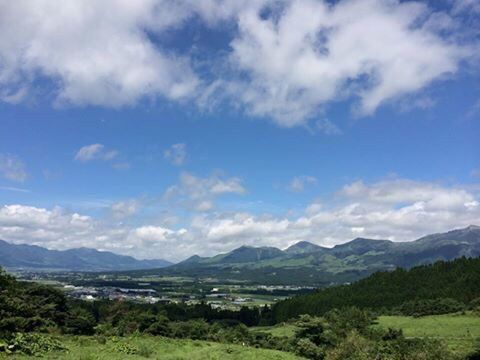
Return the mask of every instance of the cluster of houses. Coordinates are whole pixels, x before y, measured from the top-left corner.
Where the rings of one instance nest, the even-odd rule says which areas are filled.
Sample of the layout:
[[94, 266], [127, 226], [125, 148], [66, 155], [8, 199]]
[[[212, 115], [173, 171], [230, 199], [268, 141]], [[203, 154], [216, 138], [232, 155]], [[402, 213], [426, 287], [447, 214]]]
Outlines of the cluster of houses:
[[220, 293], [218, 288], [213, 288], [210, 293], [205, 296], [202, 300], [197, 299], [194, 295], [180, 297], [175, 299], [165, 296], [160, 296], [156, 290], [152, 289], [138, 289], [126, 288], [104, 287], [89, 287], [69, 285], [64, 285], [64, 289], [67, 295], [73, 298], [88, 301], [103, 300], [101, 299], [115, 300], [130, 301], [138, 303], [147, 303], [151, 304], [160, 303], [183, 302], [189, 304], [199, 303], [199, 301], [204, 301], [209, 304], [214, 308], [226, 308], [230, 306], [241, 306], [254, 300], [248, 297], [235, 296], [234, 294]]
[[69, 285], [65, 285], [64, 289], [69, 296], [73, 298], [89, 301], [104, 299], [113, 300], [122, 300], [140, 303], [148, 303], [152, 304], [157, 303], [167, 303], [172, 302], [170, 298], [163, 296], [159, 296], [156, 290], [152, 289], [135, 289], [125, 288], [103, 287], [99, 288], [91, 287], [86, 287]]

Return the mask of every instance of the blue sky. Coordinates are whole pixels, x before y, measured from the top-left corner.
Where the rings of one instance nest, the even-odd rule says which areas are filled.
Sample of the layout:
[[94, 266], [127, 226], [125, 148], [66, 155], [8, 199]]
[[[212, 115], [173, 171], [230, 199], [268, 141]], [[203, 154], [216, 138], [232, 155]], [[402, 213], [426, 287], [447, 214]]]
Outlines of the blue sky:
[[[315, 0], [253, 1], [240, 5], [234, 2], [144, 1], [128, 5], [112, 0], [101, 4], [72, 2], [49, 17], [46, 11], [53, 1], [43, 0], [41, 6], [25, 1], [2, 4], [8, 17], [0, 18], [0, 30], [15, 29], [15, 35], [0, 35], [0, 109], [2, 129], [0, 138], [0, 238], [17, 243], [30, 243], [57, 249], [86, 246], [137, 256], [178, 260], [196, 253], [207, 255], [245, 245], [285, 247], [302, 239], [329, 246], [360, 236], [410, 241], [421, 235], [480, 222], [479, 188], [480, 180], [480, 92], [478, 68], [478, 16], [480, 9], [476, 1], [443, 2], [434, 8], [426, 3], [373, 0], [341, 1], [334, 5]], [[36, 19], [11, 23], [14, 14]], [[102, 21], [110, 10], [112, 20]]]

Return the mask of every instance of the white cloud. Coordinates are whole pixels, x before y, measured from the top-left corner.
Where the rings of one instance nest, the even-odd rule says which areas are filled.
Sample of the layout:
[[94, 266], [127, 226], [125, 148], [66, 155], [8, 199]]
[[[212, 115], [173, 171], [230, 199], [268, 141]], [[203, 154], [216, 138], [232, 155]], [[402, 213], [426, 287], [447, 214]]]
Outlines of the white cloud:
[[243, 187], [241, 179], [236, 177], [226, 178], [217, 173], [205, 178], [197, 177], [187, 172], [183, 172], [180, 176], [180, 180], [179, 184], [169, 187], [165, 193], [165, 199], [198, 211], [207, 211], [213, 209], [215, 199], [219, 196], [227, 194], [244, 194], [247, 190]]
[[261, 216], [245, 213], [204, 215], [192, 222], [192, 229], [202, 234], [201, 238], [213, 249], [220, 251], [229, 250], [241, 244], [286, 247], [300, 240], [308, 240], [323, 245], [330, 246], [350, 240], [358, 236], [399, 241], [409, 241], [429, 233], [445, 231], [456, 228], [480, 223], [480, 204], [476, 196], [464, 189], [399, 179], [367, 184], [357, 182], [345, 187], [340, 193], [340, 201], [337, 205], [328, 207], [315, 202], [305, 208], [305, 215], [294, 218], [285, 217]]
[[187, 149], [186, 144], [182, 143], [176, 143], [178, 144], [173, 144], [171, 147], [164, 151], [164, 158], [168, 160], [174, 165], [179, 166], [183, 164], [186, 158], [187, 154]]
[[303, 175], [301, 176], [294, 177], [288, 187], [290, 191], [296, 192], [300, 192], [304, 191], [306, 186], [309, 185], [314, 185], [318, 182], [316, 178], [312, 176]]
[[374, 204], [391, 204], [414, 203], [421, 203], [426, 207], [430, 209], [440, 209], [463, 208], [466, 203], [474, 201], [475, 199], [474, 195], [463, 189], [447, 188], [431, 183], [425, 183], [402, 179], [395, 179], [378, 182], [369, 186], [360, 181], [354, 182], [344, 187], [340, 192], [340, 194], [350, 199], [355, 201], [359, 199]]
[[456, 13], [462, 13], [467, 12], [476, 14], [480, 14], [480, 3], [476, 0], [452, 0], [453, 4], [453, 12]]
[[28, 175], [25, 165], [21, 159], [14, 155], [8, 154], [0, 154], [0, 175], [6, 179], [17, 182], [23, 182], [27, 179]]
[[123, 219], [131, 216], [136, 214], [140, 210], [141, 204], [140, 200], [134, 199], [127, 200], [121, 201], [115, 203], [111, 205], [111, 211], [114, 218], [119, 219]]
[[155, 46], [148, 36], [148, 32], [161, 33], [164, 29], [183, 21], [190, 11], [169, 1], [140, 0], [135, 2], [116, 0], [97, 1], [93, 0], [82, 1], [68, 0], [60, 2], [45, 0], [34, 1], [20, 0], [13, 2], [1, 1], [0, 28], [0, 61], [2, 65], [0, 73], [0, 84], [14, 95], [20, 89], [31, 88], [32, 78], [45, 77], [51, 80], [58, 89], [56, 102], [77, 105], [121, 106], [134, 104], [143, 97], [160, 95], [170, 99], [178, 99], [187, 96], [195, 90], [199, 81], [190, 68], [188, 59], [176, 56]]
[[[455, 18], [446, 13], [435, 13], [421, 2], [390, 0], [343, 0], [333, 4], [323, 0], [246, 1], [140, 0], [134, 1], [112, 0], [97, 1], [3, 0], [0, 5], [0, 100], [17, 103], [32, 95], [39, 84], [54, 89], [55, 104], [79, 106], [92, 105], [115, 107], [134, 105], [143, 99], [187, 100], [211, 105], [222, 95], [254, 116], [271, 118], [282, 126], [297, 126], [322, 111], [325, 106], [333, 102], [353, 99], [358, 102], [357, 114], [370, 115], [382, 104], [419, 92], [434, 82], [457, 72], [460, 62], [468, 57], [472, 51], [455, 43], [454, 31], [460, 31]], [[216, 31], [226, 32], [226, 24], [236, 24], [227, 27], [232, 40], [229, 48], [220, 55], [205, 54], [212, 72], [196, 71], [191, 53], [180, 54], [178, 49], [162, 42], [163, 35], [180, 31], [194, 17]], [[474, 0], [462, 0], [453, 14], [477, 7]], [[228, 70], [222, 74], [219, 68]]]
[[[480, 223], [480, 201], [478, 194], [461, 187], [454, 187], [402, 179], [391, 179], [369, 184], [357, 182], [348, 185], [338, 192], [335, 202], [320, 204], [318, 200], [306, 207], [304, 213], [298, 216], [259, 215], [246, 212], [235, 213], [215, 211], [183, 217], [180, 228], [175, 229], [168, 225], [149, 220], [137, 225], [120, 224], [107, 218], [97, 219], [57, 207], [49, 209], [20, 205], [8, 205], [0, 208], [0, 239], [18, 243], [28, 243], [58, 249], [86, 246], [147, 258], [166, 258], [172, 260], [180, 260], [193, 254], [208, 255], [228, 251], [244, 244], [256, 246], [273, 246], [284, 248], [300, 240], [306, 240], [327, 246], [343, 243], [359, 236], [363, 237], [399, 241], [413, 240], [424, 235]], [[131, 214], [137, 210], [126, 201], [115, 206], [123, 214]]]
[[276, 16], [265, 18], [260, 13], [250, 11], [239, 14], [239, 34], [232, 43], [231, 63], [250, 78], [244, 84], [236, 82], [231, 90], [242, 100], [251, 114], [259, 116], [271, 116], [282, 126], [292, 126], [301, 123], [328, 103], [347, 98], [359, 99], [358, 113], [364, 115], [372, 114], [381, 104], [418, 91], [446, 75], [456, 73], [459, 63], [468, 54], [465, 50], [443, 38], [426, 25], [432, 13], [426, 6], [417, 2], [408, 2], [377, 0], [359, 0], [341, 1], [332, 6], [323, 1], [300, 0], [291, 2]]
[[96, 143], [98, 144], [93, 144], [84, 146], [80, 148], [77, 152], [75, 156], [75, 160], [82, 162], [87, 162], [95, 160], [99, 160], [108, 161], [112, 160], [117, 157], [118, 153], [116, 150], [106, 150], [104, 145]]
[[66, 248], [80, 246], [85, 243], [92, 234], [94, 227], [94, 220], [88, 216], [81, 215], [77, 213], [68, 213], [58, 207], [49, 210], [30, 206], [16, 205], [7, 205], [0, 208], [0, 238], [17, 243], [27, 243], [56, 248]]

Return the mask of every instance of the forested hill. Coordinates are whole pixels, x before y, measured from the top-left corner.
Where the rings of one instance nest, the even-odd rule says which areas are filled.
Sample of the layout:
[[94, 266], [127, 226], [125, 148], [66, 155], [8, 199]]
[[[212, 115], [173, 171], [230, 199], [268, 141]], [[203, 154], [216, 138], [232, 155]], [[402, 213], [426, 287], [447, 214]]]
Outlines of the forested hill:
[[302, 314], [321, 315], [334, 308], [353, 306], [378, 310], [383, 308], [390, 309], [401, 306], [408, 302], [435, 299], [453, 299], [466, 303], [478, 298], [480, 299], [480, 258], [467, 258], [463, 257], [449, 262], [440, 261], [433, 264], [415, 267], [409, 270], [399, 269], [389, 272], [377, 272], [366, 278], [349, 285], [345, 285], [327, 288], [311, 294], [298, 296], [278, 303], [273, 307], [273, 315], [277, 323]]

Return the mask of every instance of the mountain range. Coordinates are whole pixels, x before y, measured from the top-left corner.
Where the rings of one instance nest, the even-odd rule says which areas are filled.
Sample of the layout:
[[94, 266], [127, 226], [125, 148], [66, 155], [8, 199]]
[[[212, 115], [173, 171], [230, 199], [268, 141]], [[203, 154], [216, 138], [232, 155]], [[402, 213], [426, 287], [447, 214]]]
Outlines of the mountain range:
[[242, 246], [229, 252], [211, 257], [193, 256], [175, 265], [164, 260], [138, 260], [132, 257], [119, 255], [109, 252], [85, 248], [57, 251], [31, 245], [16, 245], [0, 240], [0, 265], [9, 269], [87, 271], [133, 271], [144, 275], [179, 276], [202, 280], [236, 281], [266, 284], [287, 284], [321, 286], [350, 282], [360, 279], [380, 270], [392, 270], [398, 267], [407, 268], [440, 260], [449, 260], [460, 257], [480, 257], [480, 227], [472, 225], [466, 228], [426, 236], [416, 240], [407, 242], [398, 242], [360, 238], [330, 248], [324, 247], [305, 241], [301, 241], [283, 250], [273, 247], [262, 247]]
[[159, 268], [172, 265], [172, 263], [162, 259], [156, 260], [139, 260], [129, 256], [118, 255], [110, 252], [97, 250], [88, 248], [78, 248], [61, 251], [57, 250], [50, 250], [39, 246], [23, 244], [17, 245], [0, 240], [0, 266], [4, 267], [11, 270], [39, 270], [62, 271], [121, 271], [141, 269]]
[[193, 256], [179, 263], [157, 271], [151, 270], [146, 273], [151, 273], [199, 278], [244, 281], [267, 284], [309, 284], [317, 286], [349, 282], [359, 279], [379, 270], [392, 270], [398, 267], [407, 268], [440, 260], [449, 260], [460, 257], [480, 257], [480, 227], [472, 225], [466, 228], [426, 236], [416, 240], [407, 242], [395, 242], [388, 240], [378, 240], [358, 238], [346, 243], [327, 248], [305, 241], [299, 242], [284, 250], [272, 247], [256, 247], [242, 246], [230, 252], [210, 257]]

